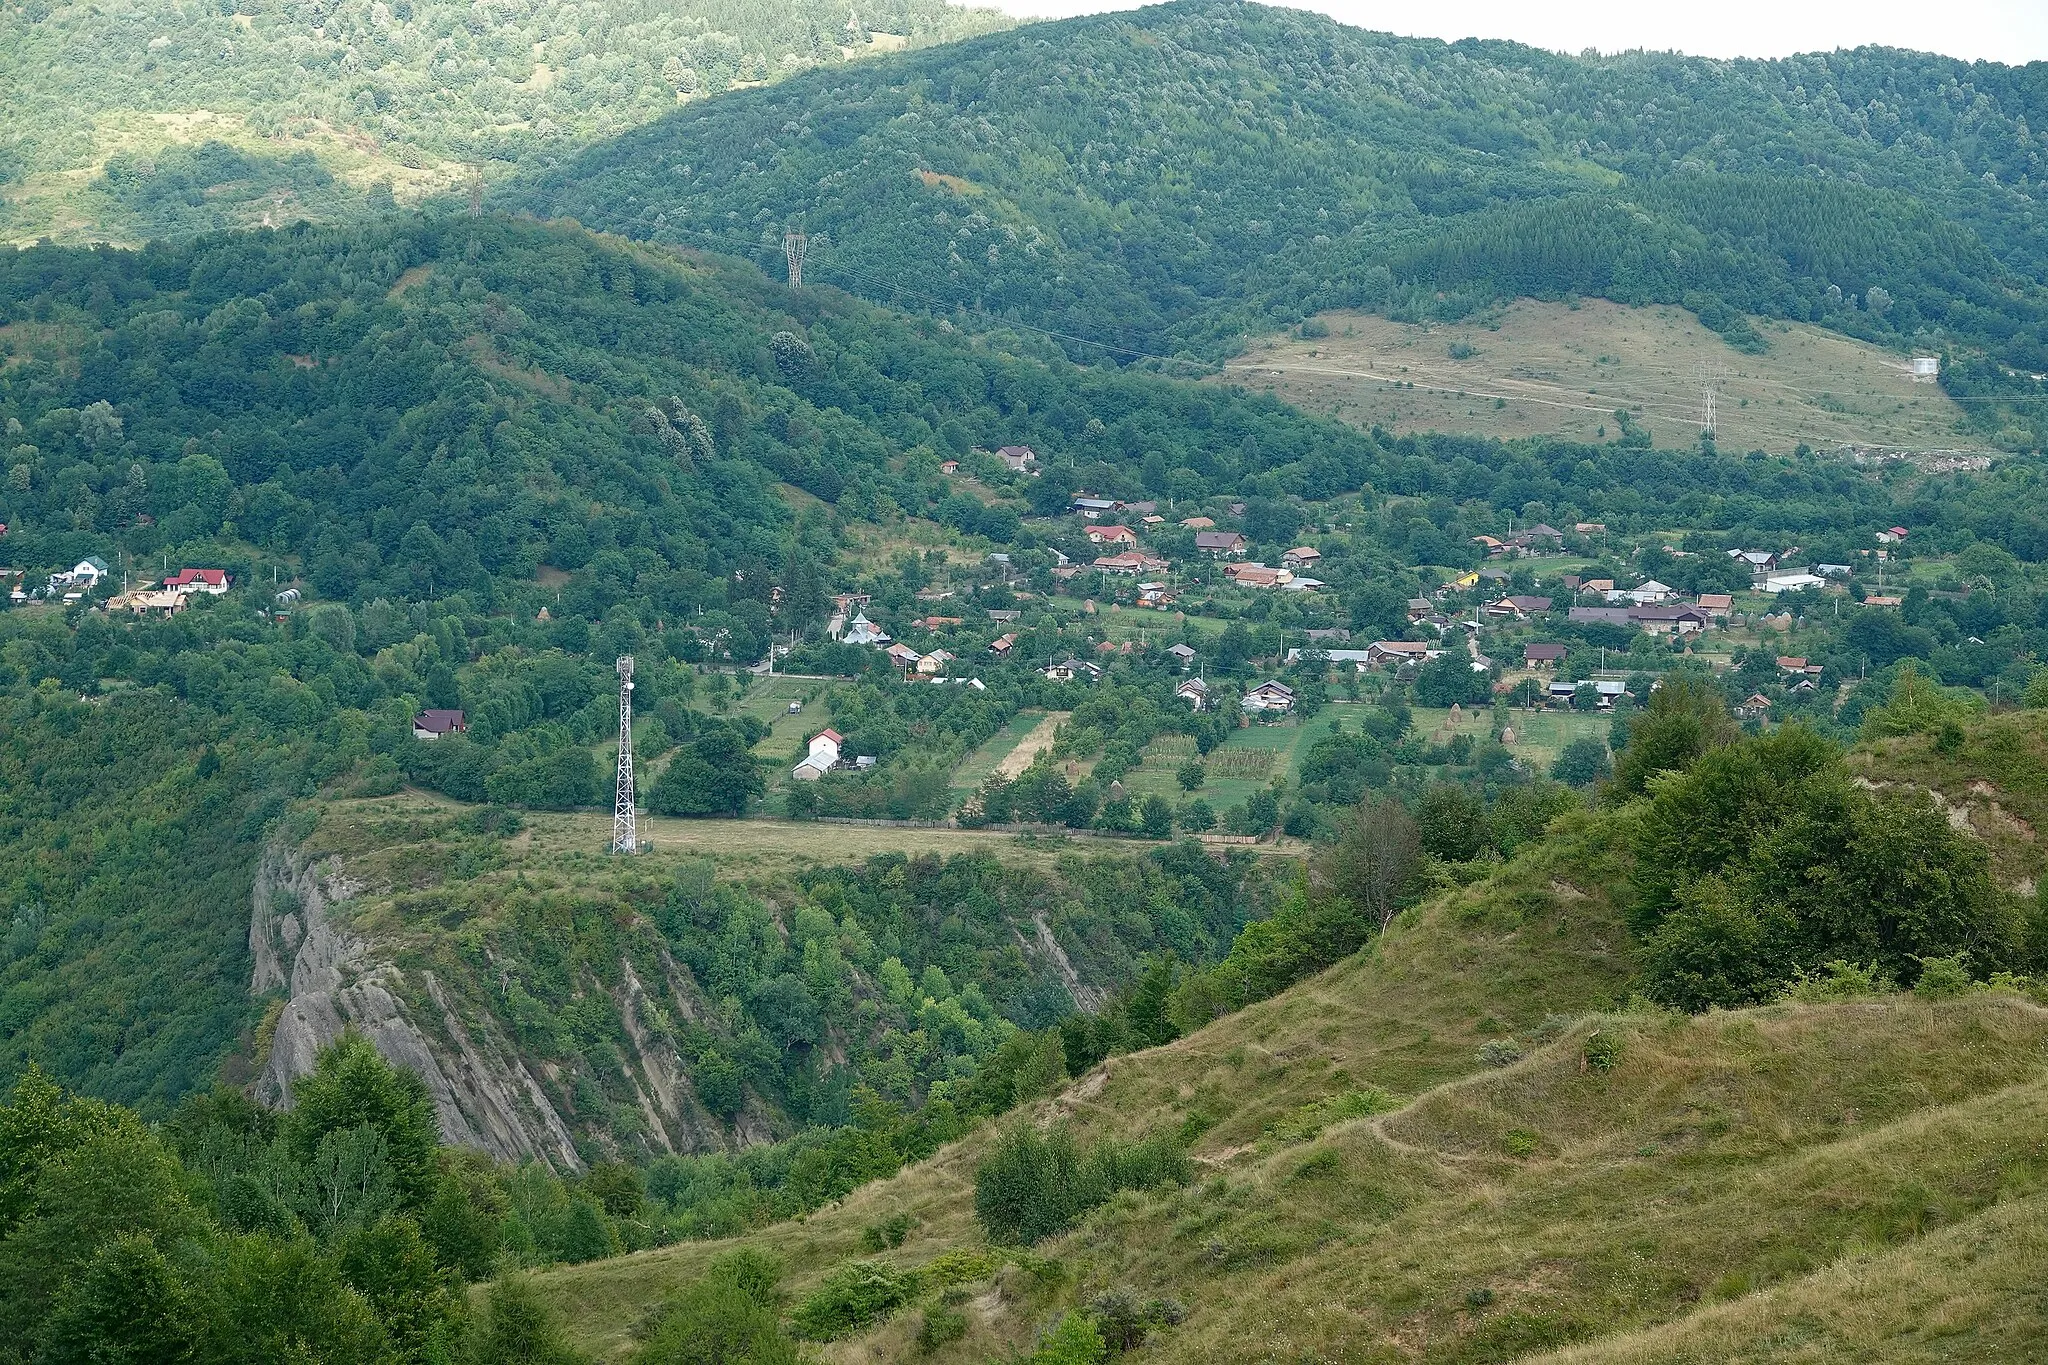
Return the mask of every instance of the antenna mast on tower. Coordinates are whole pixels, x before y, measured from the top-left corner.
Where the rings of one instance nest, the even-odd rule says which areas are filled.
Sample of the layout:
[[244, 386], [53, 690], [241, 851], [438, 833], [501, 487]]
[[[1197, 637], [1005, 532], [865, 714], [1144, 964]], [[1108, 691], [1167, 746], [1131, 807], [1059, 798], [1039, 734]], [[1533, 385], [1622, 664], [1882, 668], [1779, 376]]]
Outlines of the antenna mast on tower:
[[807, 235], [799, 222], [784, 234], [785, 253], [788, 266], [788, 284], [793, 291], [801, 289], [802, 276], [808, 245]]
[[616, 669], [619, 679], [619, 740], [614, 825], [611, 849], [612, 853], [634, 853], [638, 851], [635, 817], [635, 782], [633, 768], [631, 729], [631, 699], [633, 688], [634, 658], [628, 654], [617, 659]]

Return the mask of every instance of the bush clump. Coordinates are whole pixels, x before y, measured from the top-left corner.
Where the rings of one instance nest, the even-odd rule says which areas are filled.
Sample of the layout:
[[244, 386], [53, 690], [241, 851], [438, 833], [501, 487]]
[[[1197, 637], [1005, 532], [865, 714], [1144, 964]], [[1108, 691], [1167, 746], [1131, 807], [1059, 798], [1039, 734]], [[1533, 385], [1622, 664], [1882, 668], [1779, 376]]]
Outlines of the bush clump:
[[883, 1319], [914, 1298], [921, 1284], [917, 1274], [878, 1261], [854, 1261], [835, 1269], [818, 1288], [798, 1306], [791, 1319], [799, 1335], [812, 1340], [827, 1341], [843, 1336]]
[[1083, 1151], [1064, 1123], [1042, 1133], [1027, 1124], [1007, 1132], [976, 1171], [975, 1213], [993, 1242], [1026, 1245], [1060, 1230], [1119, 1191], [1188, 1181], [1190, 1170], [1185, 1151], [1168, 1136], [1132, 1143], [1103, 1138]]
[[779, 1312], [781, 1297], [778, 1288], [781, 1266], [774, 1258], [758, 1251], [742, 1250], [715, 1259], [704, 1278], [664, 1304], [653, 1330], [635, 1357], [635, 1365], [669, 1365], [669, 1361], [743, 1362], [747, 1365], [799, 1365], [801, 1350], [783, 1327]]
[[1619, 1062], [1623, 1051], [1622, 1040], [1616, 1035], [1601, 1030], [1588, 1036], [1582, 1050], [1583, 1068], [1603, 1074], [1612, 1071]]
[[934, 1306], [924, 1313], [916, 1338], [916, 1344], [920, 1354], [930, 1354], [942, 1346], [958, 1340], [966, 1334], [967, 1320], [965, 1314], [958, 1309], [945, 1306]]

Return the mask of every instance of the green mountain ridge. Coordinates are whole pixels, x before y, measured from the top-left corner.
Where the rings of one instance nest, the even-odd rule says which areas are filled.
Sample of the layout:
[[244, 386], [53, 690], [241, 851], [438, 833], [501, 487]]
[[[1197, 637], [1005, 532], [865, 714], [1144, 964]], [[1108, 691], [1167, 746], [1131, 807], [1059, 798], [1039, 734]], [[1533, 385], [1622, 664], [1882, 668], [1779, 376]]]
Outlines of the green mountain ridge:
[[940, 312], [973, 307], [1055, 330], [1089, 359], [1228, 352], [1239, 338], [1338, 305], [1383, 308], [1399, 316], [1462, 315], [1504, 296], [1604, 295], [1625, 302], [1683, 302], [1740, 346], [1760, 345], [1743, 313], [1804, 318], [1889, 344], [1987, 349], [2012, 366], [2048, 368], [2041, 328], [2048, 271], [2033, 193], [2048, 160], [2032, 130], [2048, 118], [2047, 67], [2007, 68], [1874, 48], [1761, 63], [1635, 53], [1589, 60], [1478, 40], [1447, 44], [1368, 33], [1313, 15], [1214, 0], [1030, 27], [692, 106], [505, 188], [501, 202], [631, 235], [750, 252], [767, 267], [799, 219], [815, 241], [811, 274], [876, 298]]

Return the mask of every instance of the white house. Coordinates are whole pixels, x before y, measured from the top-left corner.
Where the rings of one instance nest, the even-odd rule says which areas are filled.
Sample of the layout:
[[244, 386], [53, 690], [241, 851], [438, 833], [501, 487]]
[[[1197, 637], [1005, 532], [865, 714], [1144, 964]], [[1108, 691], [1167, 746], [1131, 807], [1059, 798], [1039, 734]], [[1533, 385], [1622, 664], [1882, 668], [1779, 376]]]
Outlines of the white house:
[[166, 578], [162, 585], [164, 590], [181, 594], [200, 593], [219, 595], [226, 593], [231, 585], [231, 578], [224, 570], [182, 568], [177, 574]]
[[792, 778], [801, 781], [816, 781], [840, 762], [840, 749], [845, 737], [828, 727], [810, 739], [807, 757], [793, 769]]
[[1767, 593], [1774, 594], [1821, 586], [1826, 581], [1819, 576], [1806, 572], [1768, 576], [1761, 586], [1761, 590]]
[[1656, 580], [1652, 579], [1626, 591], [1625, 595], [1629, 601], [1637, 605], [1649, 605], [1667, 601], [1674, 596], [1674, 589]]
[[[1379, 659], [1370, 649], [1324, 649], [1316, 648], [1318, 652], [1328, 665], [1350, 664], [1362, 672]], [[1302, 656], [1303, 650], [1292, 648], [1287, 651], [1286, 662], [1290, 666], [1298, 662]]]
[[1041, 675], [1052, 681], [1076, 681], [1093, 682], [1101, 676], [1103, 670], [1093, 663], [1070, 656], [1065, 660], [1051, 664], [1040, 670]]
[[109, 573], [107, 563], [95, 556], [80, 561], [70, 570], [50, 575], [49, 586], [52, 591], [68, 588], [91, 590]]
[[1240, 708], [1249, 713], [1277, 714], [1290, 711], [1296, 698], [1293, 690], [1280, 682], [1268, 680], [1242, 696]]
[[1204, 680], [1198, 677], [1186, 680], [1177, 687], [1175, 692], [1176, 698], [1187, 701], [1195, 711], [1206, 710], [1209, 703], [1210, 690]]

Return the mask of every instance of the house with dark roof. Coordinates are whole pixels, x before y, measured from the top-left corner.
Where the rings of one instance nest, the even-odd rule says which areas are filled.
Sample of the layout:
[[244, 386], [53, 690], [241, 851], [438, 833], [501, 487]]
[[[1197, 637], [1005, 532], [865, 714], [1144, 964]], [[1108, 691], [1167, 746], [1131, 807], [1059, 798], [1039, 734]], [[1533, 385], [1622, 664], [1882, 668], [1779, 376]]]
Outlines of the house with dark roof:
[[422, 711], [413, 718], [412, 731], [415, 738], [421, 740], [437, 740], [447, 735], [466, 732], [466, 722], [464, 710], [433, 708]]
[[1567, 645], [1548, 643], [1529, 643], [1524, 650], [1524, 662], [1526, 667], [1542, 671], [1549, 671], [1555, 668], [1567, 652]]
[[1674, 606], [1651, 605], [1627, 608], [1627, 614], [1632, 623], [1651, 633], [1683, 635], [1707, 630], [1711, 619], [1707, 613], [1694, 606], [1682, 605]]
[[1488, 605], [1483, 609], [1487, 615], [1499, 618], [1523, 619], [1531, 615], [1540, 615], [1550, 610], [1553, 600], [1546, 596], [1520, 595], [1510, 595]]
[[1244, 694], [1241, 700], [1241, 708], [1248, 713], [1279, 714], [1291, 710], [1295, 700], [1294, 690], [1277, 681], [1269, 680]]
[[1247, 544], [1246, 537], [1235, 531], [1197, 531], [1195, 539], [1196, 548], [1199, 552], [1221, 556], [1232, 556], [1244, 554]]

